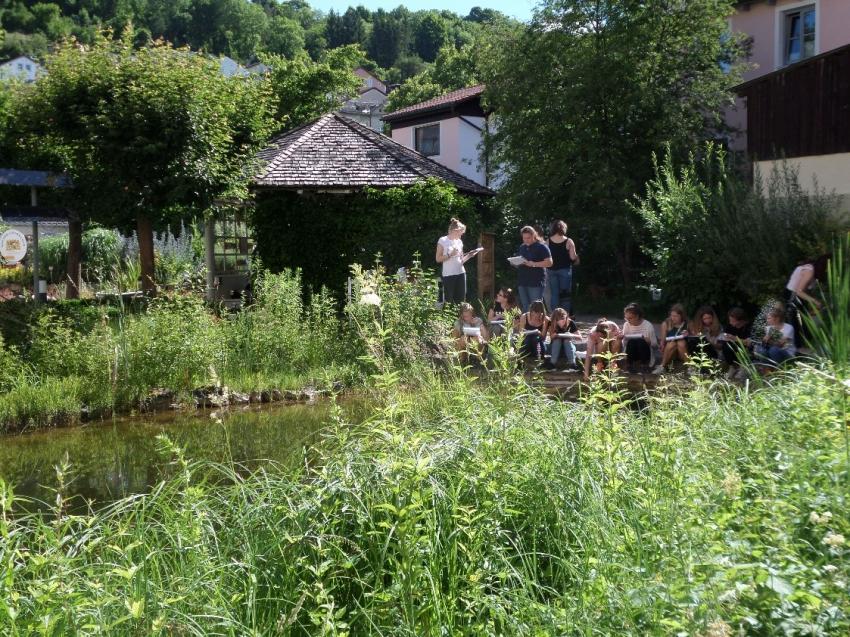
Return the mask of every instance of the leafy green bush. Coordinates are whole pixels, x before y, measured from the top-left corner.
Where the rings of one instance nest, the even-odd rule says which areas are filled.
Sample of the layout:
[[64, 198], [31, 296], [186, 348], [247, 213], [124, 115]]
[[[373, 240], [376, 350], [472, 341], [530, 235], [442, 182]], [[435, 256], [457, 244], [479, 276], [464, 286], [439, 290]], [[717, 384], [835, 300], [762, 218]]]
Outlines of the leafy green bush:
[[729, 168], [725, 152], [709, 143], [698, 159], [693, 157], [683, 166], [676, 166], [668, 153], [661, 164], [655, 163], [655, 177], [647, 185], [647, 193], [634, 207], [646, 226], [651, 242], [645, 249], [653, 259], [654, 269], [648, 276], [648, 282], [662, 288], [668, 301], [684, 303], [691, 307], [707, 303], [723, 308], [755, 301], [780, 293], [789, 275], [800, 260], [828, 252], [833, 236], [840, 228], [835, 215], [836, 197], [820, 192], [809, 194], [801, 188], [796, 174], [787, 164], [778, 166], [764, 181], [757, 174], [755, 186], [748, 184]]
[[434, 275], [423, 270], [416, 254], [413, 264], [403, 280], [396, 275], [389, 276], [380, 262], [376, 262], [371, 270], [365, 270], [359, 265], [352, 266], [352, 297], [346, 307], [346, 312], [353, 322], [356, 330], [359, 353], [366, 361], [379, 362], [400, 370], [421, 364], [428, 354], [440, 350], [451, 330], [451, 325], [457, 317], [454, 309], [441, 309], [437, 304], [437, 281]]
[[[426, 255], [427, 263], [436, 267], [433, 257], [437, 239], [445, 233], [451, 217], [461, 218], [467, 225], [466, 243], [471, 246], [477, 241], [480, 228], [480, 215], [470, 198], [460, 194], [452, 187], [437, 181], [428, 181], [406, 188], [372, 189], [350, 195], [278, 193], [260, 196], [253, 217], [258, 253], [266, 267], [273, 271], [301, 268], [304, 283], [316, 289], [323, 285], [333, 289], [342, 289], [353, 263], [368, 267], [378, 253], [382, 264], [390, 271], [410, 264], [411, 254]], [[471, 260], [467, 268], [475, 267]]]

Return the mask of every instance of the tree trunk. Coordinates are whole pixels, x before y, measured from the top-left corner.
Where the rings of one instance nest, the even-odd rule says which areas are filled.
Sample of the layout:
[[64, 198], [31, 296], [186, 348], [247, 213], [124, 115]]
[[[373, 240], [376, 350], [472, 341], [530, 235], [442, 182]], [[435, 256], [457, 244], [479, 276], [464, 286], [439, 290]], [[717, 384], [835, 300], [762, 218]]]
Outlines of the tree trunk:
[[156, 296], [155, 271], [155, 260], [153, 242], [153, 233], [152, 224], [150, 218], [144, 215], [137, 216], [137, 232], [142, 283], [142, 291], [147, 295], [152, 296]]
[[81, 277], [82, 233], [82, 222], [78, 220], [69, 220], [69, 243], [67, 261], [66, 292], [65, 297], [68, 299], [78, 299], [80, 295]]

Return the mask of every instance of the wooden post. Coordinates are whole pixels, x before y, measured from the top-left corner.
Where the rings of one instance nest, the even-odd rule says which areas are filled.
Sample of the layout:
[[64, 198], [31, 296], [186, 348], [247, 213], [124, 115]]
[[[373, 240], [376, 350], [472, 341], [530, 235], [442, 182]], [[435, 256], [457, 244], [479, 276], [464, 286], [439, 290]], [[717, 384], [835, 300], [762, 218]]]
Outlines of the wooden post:
[[216, 274], [215, 245], [216, 241], [216, 231], [215, 229], [216, 219], [214, 215], [205, 219], [204, 241], [205, 247], [206, 279], [206, 298], [207, 302], [211, 303], [215, 302], [216, 298], [215, 280]]
[[67, 262], [66, 290], [65, 299], [78, 299], [80, 294], [81, 280], [82, 229], [82, 222], [73, 216], [69, 221], [69, 242]]
[[142, 281], [142, 290], [146, 295], [155, 296], [156, 292], [155, 275], [155, 259], [153, 241], [153, 231], [151, 219], [145, 215], [139, 215], [137, 218], [137, 232]]
[[481, 232], [479, 239], [479, 245], [485, 249], [477, 256], [478, 261], [477, 265], [478, 283], [478, 296], [481, 301], [486, 303], [492, 300], [495, 296], [495, 235], [491, 232]]
[[[33, 299], [36, 304], [39, 300], [39, 281], [40, 265], [39, 242], [39, 237], [38, 222], [34, 219], [32, 222], [32, 260], [33, 290]], [[31, 189], [31, 207], [36, 208], [38, 204], [37, 189], [33, 186]]]

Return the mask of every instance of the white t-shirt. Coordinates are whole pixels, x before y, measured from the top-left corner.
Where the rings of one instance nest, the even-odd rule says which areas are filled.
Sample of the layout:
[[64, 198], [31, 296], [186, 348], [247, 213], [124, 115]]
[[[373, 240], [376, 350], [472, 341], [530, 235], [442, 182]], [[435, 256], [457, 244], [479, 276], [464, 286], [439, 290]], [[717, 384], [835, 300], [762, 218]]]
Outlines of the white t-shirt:
[[627, 321], [624, 322], [622, 330], [623, 336], [636, 335], [642, 335], [649, 343], [653, 345], [657, 343], [657, 338], [654, 326], [648, 321], [644, 319], [639, 325], [635, 326]]
[[793, 325], [784, 322], [780, 330], [774, 327], [768, 326], [767, 331], [781, 331], [783, 337], [786, 341], [786, 343], [783, 347], [783, 349], [793, 354], [796, 354], [796, 347], [794, 342], [795, 338], [795, 331]]
[[[790, 277], [786, 285], [786, 289], [792, 292], [796, 292], [797, 291], [804, 272], [814, 272], [814, 266], [810, 263], [801, 265], [795, 268]], [[807, 288], [810, 288], [814, 282], [814, 278], [812, 278]]]
[[444, 277], [457, 275], [465, 273], [465, 270], [462, 259], [463, 255], [463, 243], [461, 239], [450, 240], [447, 236], [443, 236], [438, 241], [438, 245], [442, 250], [443, 255], [448, 256], [454, 248], [456, 251], [455, 255], [442, 263], [442, 276]]

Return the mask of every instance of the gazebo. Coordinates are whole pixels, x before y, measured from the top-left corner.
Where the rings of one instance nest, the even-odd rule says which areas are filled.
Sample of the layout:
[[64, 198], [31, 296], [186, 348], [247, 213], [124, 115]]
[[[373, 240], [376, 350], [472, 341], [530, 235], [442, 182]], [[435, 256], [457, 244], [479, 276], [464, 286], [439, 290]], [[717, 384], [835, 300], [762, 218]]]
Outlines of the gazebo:
[[68, 222], [70, 244], [68, 254], [68, 298], [78, 298], [80, 284], [81, 224], [77, 215], [64, 209], [39, 207], [38, 196], [39, 189], [71, 188], [71, 181], [66, 175], [43, 171], [8, 169], [0, 169], [0, 185], [29, 188], [31, 207], [7, 207], [0, 210], [0, 216], [4, 221], [31, 224], [31, 266], [33, 273], [33, 297], [36, 301], [45, 294], [41, 287], [39, 260], [39, 223]]
[[[375, 199], [374, 193], [394, 189], [411, 189], [426, 182], [450, 184], [459, 194], [479, 203], [495, 195], [492, 190], [396, 142], [384, 135], [335, 113], [330, 113], [275, 138], [259, 155], [262, 167], [253, 179], [253, 188], [256, 195], [255, 225], [259, 252], [265, 259], [274, 245], [303, 249], [303, 242], [314, 242], [323, 260], [316, 268], [329, 268], [348, 267], [352, 259], [367, 255], [352, 256], [351, 248], [359, 231], [367, 240], [374, 237], [371, 233], [396, 225], [390, 231], [403, 238], [414, 232], [422, 234], [422, 243], [433, 247], [439, 235], [432, 232], [444, 232], [448, 218], [424, 206], [421, 210], [387, 211], [385, 205]], [[492, 246], [484, 244], [485, 250], [478, 258], [479, 293], [491, 293], [493, 270]], [[284, 253], [282, 267], [301, 267], [300, 263], [286, 261], [286, 247], [280, 247], [277, 253]], [[340, 246], [347, 242], [348, 250]]]

